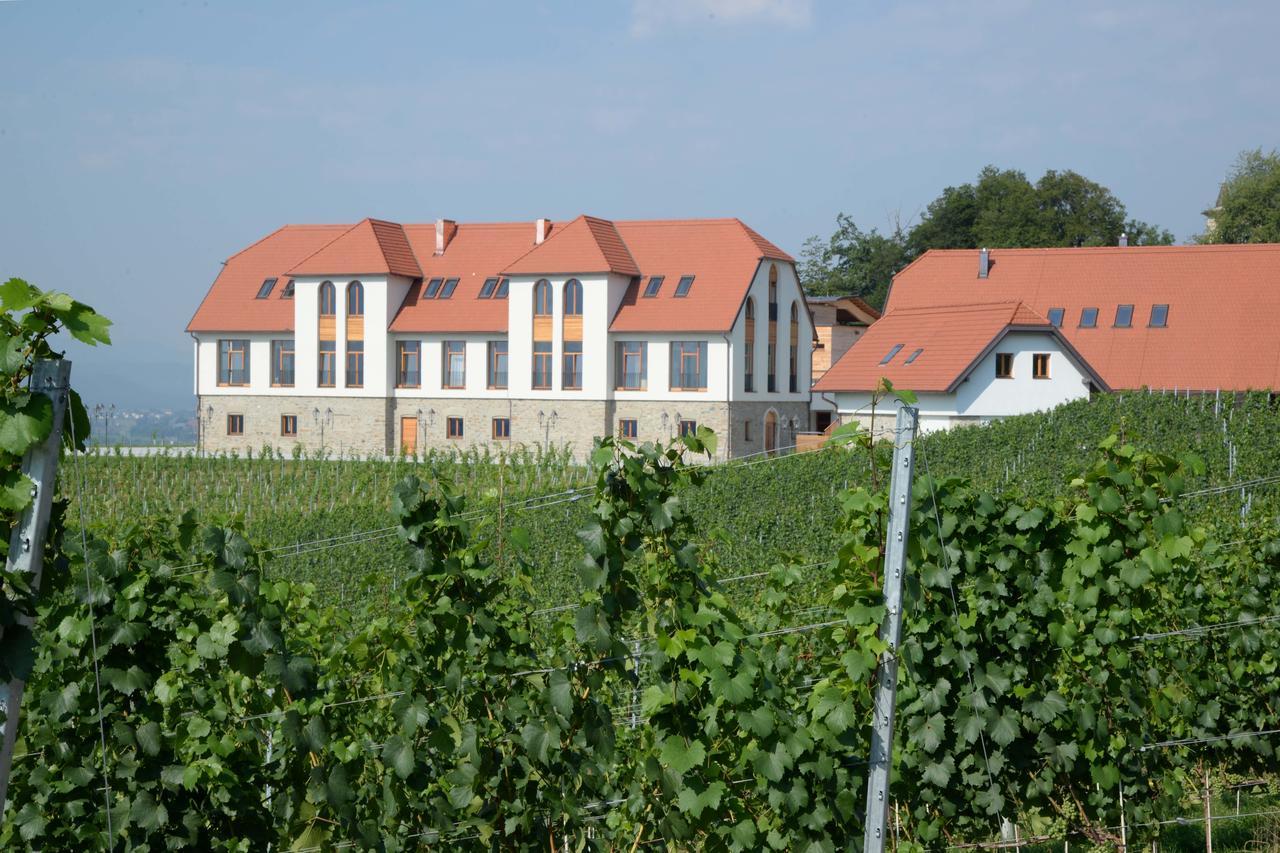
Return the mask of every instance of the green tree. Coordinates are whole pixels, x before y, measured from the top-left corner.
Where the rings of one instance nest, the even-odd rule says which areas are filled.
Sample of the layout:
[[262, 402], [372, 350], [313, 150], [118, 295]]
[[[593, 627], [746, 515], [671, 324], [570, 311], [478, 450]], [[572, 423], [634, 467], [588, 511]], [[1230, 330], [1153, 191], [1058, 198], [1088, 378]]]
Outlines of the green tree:
[[848, 294], [858, 296], [878, 309], [883, 305], [893, 276], [910, 261], [906, 237], [900, 225], [896, 224], [891, 232], [883, 234], [874, 228], [864, 231], [846, 214], [837, 215], [837, 230], [825, 243], [815, 236], [806, 241], [802, 252], [799, 271], [801, 282], [806, 292], [812, 295]]
[[1210, 226], [1197, 238], [1200, 243], [1247, 243], [1280, 242], [1280, 153], [1273, 149], [1269, 154], [1259, 149], [1241, 152], [1222, 187], [1217, 207], [1208, 213], [1213, 213]]

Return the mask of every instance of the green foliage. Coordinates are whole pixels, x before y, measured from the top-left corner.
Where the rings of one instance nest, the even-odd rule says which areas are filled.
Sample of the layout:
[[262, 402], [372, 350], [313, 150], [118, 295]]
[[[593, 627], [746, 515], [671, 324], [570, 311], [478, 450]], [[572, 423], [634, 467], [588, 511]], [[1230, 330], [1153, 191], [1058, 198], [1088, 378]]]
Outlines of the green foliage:
[[1197, 239], [1203, 243], [1280, 243], [1280, 153], [1274, 150], [1265, 154], [1261, 148], [1241, 153], [1222, 186], [1216, 206], [1205, 214], [1213, 218], [1213, 225]]

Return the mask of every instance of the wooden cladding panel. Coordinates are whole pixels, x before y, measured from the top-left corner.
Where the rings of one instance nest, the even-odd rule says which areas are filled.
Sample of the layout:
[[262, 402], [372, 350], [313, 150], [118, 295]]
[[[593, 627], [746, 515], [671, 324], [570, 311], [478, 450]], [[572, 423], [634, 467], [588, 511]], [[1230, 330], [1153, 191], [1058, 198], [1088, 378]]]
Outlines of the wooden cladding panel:
[[364, 324], [364, 320], [363, 316], [355, 316], [346, 318], [346, 336], [348, 341], [363, 341]]
[[319, 319], [319, 326], [318, 328], [319, 340], [326, 341], [331, 341], [336, 340], [336, 318], [333, 316], [321, 316]]
[[553, 331], [552, 318], [549, 316], [535, 316], [533, 323], [533, 339], [536, 341], [551, 341], [553, 337]]
[[583, 319], [581, 315], [575, 316], [565, 316], [563, 319], [563, 339], [567, 341], [583, 341]]
[[774, 320], [769, 322], [768, 338], [769, 342], [776, 342], [777, 338], [777, 324]]

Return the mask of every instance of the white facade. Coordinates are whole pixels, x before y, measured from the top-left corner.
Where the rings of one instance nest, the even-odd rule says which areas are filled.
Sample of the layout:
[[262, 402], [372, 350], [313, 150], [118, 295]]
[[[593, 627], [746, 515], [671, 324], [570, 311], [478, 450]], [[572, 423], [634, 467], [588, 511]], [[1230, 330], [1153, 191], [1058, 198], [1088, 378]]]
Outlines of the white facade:
[[[953, 392], [917, 392], [920, 429], [928, 432], [960, 424], [983, 423], [1005, 417], [1045, 410], [1089, 396], [1091, 377], [1074, 355], [1064, 348], [1056, 336], [1044, 332], [1010, 331], [968, 371]], [[824, 395], [834, 399], [842, 420], [868, 421], [871, 414], [871, 393], [863, 391], [836, 391]], [[877, 405], [875, 429], [888, 425], [900, 403], [893, 395], [889, 395]], [[999, 378], [996, 374], [997, 357], [1008, 353], [1014, 360], [1011, 378]], [[1048, 377], [1034, 377], [1033, 360], [1037, 354], [1048, 356]], [[899, 386], [909, 389], [909, 385], [899, 381]], [[882, 425], [881, 412], [887, 417]]]

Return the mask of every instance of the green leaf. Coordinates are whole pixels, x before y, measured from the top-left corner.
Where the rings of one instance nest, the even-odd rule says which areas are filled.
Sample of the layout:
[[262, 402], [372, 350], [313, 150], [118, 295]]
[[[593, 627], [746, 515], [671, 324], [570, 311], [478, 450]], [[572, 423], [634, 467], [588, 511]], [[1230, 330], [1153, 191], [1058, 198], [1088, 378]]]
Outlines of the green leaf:
[[383, 745], [382, 756], [382, 761], [392, 767], [397, 776], [401, 779], [406, 779], [412, 773], [415, 761], [413, 746], [404, 738], [398, 735], [394, 735]]
[[992, 740], [1002, 747], [1011, 743], [1016, 737], [1020, 729], [1017, 714], [1011, 709], [1006, 708], [991, 727], [990, 733]]
[[151, 721], [139, 726], [135, 733], [136, 739], [143, 753], [149, 756], [158, 756], [161, 746], [160, 727], [156, 721]]
[[51, 434], [53, 417], [52, 401], [44, 394], [32, 394], [24, 404], [16, 406], [8, 402], [0, 404], [0, 449], [18, 456], [22, 455], [29, 449], [46, 439]]
[[10, 278], [0, 286], [0, 309], [5, 312], [16, 313], [30, 309], [40, 298], [42, 292], [21, 278]]
[[75, 301], [70, 306], [62, 310], [55, 310], [55, 314], [67, 330], [76, 340], [91, 346], [95, 346], [100, 343], [111, 344], [108, 328], [113, 324], [109, 319], [96, 313], [91, 307]]
[[548, 694], [552, 707], [560, 714], [565, 717], [570, 717], [573, 709], [573, 701], [570, 681], [562, 670], [555, 670], [549, 676]]
[[1120, 580], [1134, 590], [1147, 584], [1153, 576], [1151, 571], [1141, 560], [1131, 560], [1120, 570]]
[[202, 739], [208, 736], [212, 729], [210, 722], [206, 719], [202, 717], [193, 717], [188, 722], [187, 729], [189, 736], [195, 739]]
[[705, 748], [701, 742], [696, 740], [686, 744], [683, 738], [676, 736], [668, 738], [663, 742], [659, 757], [661, 764], [669, 768], [678, 775], [682, 775], [694, 767], [699, 766], [703, 763], [706, 757]]

